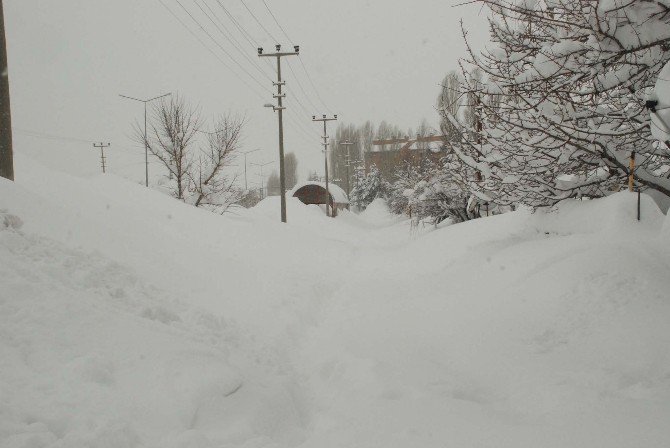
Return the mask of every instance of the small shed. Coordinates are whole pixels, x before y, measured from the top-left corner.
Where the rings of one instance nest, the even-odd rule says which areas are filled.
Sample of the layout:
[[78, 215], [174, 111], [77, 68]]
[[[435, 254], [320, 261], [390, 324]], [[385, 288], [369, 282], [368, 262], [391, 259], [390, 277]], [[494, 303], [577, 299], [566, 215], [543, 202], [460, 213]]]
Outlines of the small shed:
[[[291, 192], [292, 196], [297, 198], [306, 205], [314, 204], [321, 205], [326, 205], [326, 184], [322, 182], [310, 181], [297, 184]], [[349, 200], [344, 190], [335, 184], [329, 182], [328, 186], [329, 198], [328, 202], [333, 212], [333, 216], [337, 216], [337, 212], [343, 209], [349, 209]]]

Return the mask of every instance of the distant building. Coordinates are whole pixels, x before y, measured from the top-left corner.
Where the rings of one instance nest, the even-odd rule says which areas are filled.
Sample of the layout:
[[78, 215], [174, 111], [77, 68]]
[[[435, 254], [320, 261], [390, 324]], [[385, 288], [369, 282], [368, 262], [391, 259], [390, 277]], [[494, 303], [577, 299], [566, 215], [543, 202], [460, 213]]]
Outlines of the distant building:
[[[443, 145], [443, 141], [431, 141], [425, 142], [407, 141], [402, 147], [395, 149], [391, 149], [383, 150], [384, 146], [379, 145], [372, 150], [365, 153], [364, 158], [366, 174], [372, 164], [376, 165], [384, 179], [390, 180], [396, 168], [404, 163], [408, 163], [414, 166], [420, 166], [424, 163], [429, 162], [437, 163], [444, 156]], [[404, 142], [399, 139], [398, 143]]]
[[333, 212], [333, 216], [336, 216], [338, 211], [345, 209], [349, 209], [349, 200], [343, 189], [330, 182], [328, 186], [329, 198], [327, 202], [326, 197], [326, 184], [321, 182], [313, 181], [309, 181], [297, 184], [291, 192], [290, 195], [297, 198], [306, 205], [315, 204], [324, 206], [328, 202], [332, 208]]

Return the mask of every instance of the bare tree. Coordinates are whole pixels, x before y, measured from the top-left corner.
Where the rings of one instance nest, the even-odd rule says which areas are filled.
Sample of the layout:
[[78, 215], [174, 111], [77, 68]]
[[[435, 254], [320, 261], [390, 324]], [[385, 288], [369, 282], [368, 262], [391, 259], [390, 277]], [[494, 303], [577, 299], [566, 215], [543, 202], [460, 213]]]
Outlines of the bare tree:
[[227, 177], [223, 170], [234, 160], [241, 145], [242, 132], [246, 118], [231, 114], [225, 114], [215, 124], [215, 131], [208, 134], [208, 145], [207, 150], [202, 150], [198, 158], [198, 163], [189, 173], [193, 205], [197, 207], [205, 206], [219, 212], [225, 211], [229, 205], [238, 200], [240, 191], [235, 186], [236, 177]]
[[[238, 200], [240, 191], [235, 185], [235, 177], [229, 178], [224, 171], [234, 159], [241, 145], [242, 133], [246, 121], [245, 117], [232, 114], [225, 115], [218, 119], [213, 132], [207, 132], [201, 129], [202, 121], [199, 108], [190, 105], [179, 95], [158, 102], [154, 107], [150, 121], [146, 144], [151, 154], [155, 156], [167, 170], [169, 174], [168, 184], [172, 195], [178, 199], [198, 207], [204, 207], [217, 212], [223, 212], [233, 203]], [[135, 125], [134, 133], [136, 139], [144, 144], [144, 134], [139, 125]]]
[[[163, 165], [168, 171], [173, 181], [171, 185], [172, 195], [183, 202], [187, 193], [190, 179], [188, 174], [192, 171], [193, 157], [193, 146], [198, 143], [196, 137], [201, 124], [200, 109], [190, 106], [179, 94], [157, 102], [153, 107], [146, 143], [148, 149]], [[144, 132], [137, 123], [134, 128], [135, 138], [144, 145]]]
[[375, 133], [375, 128], [371, 121], [367, 120], [359, 129], [359, 137], [358, 139], [361, 143], [361, 148], [363, 152], [368, 152], [372, 151], [373, 147], [372, 143], [374, 139]]
[[460, 132], [445, 116], [450, 115], [457, 117], [458, 115], [461, 96], [460, 87], [460, 80], [458, 75], [455, 71], [451, 71], [446, 75], [441, 84], [441, 88], [437, 100], [437, 108], [440, 112], [442, 116], [440, 123], [440, 129], [443, 135], [445, 135], [447, 141], [454, 141], [460, 139]]

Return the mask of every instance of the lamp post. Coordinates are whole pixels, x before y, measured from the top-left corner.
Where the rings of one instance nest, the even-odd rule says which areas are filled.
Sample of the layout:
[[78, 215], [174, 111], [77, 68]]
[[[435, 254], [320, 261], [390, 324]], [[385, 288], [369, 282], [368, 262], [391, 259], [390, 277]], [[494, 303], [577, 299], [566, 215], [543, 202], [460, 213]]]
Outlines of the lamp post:
[[243, 152], [244, 158], [244, 166], [245, 186], [245, 191], [248, 190], [247, 179], [247, 154], [249, 154], [260, 150], [262, 148], [258, 148], [253, 150]]
[[260, 168], [261, 186], [261, 192], [263, 192], [265, 187], [264, 184], [264, 179], [263, 168], [266, 166], [274, 163], [274, 161], [270, 161], [263, 164], [250, 163], [253, 164], [251, 165], [257, 166]]
[[144, 134], [145, 156], [145, 184], [147, 188], [149, 184], [148, 181], [148, 170], [149, 166], [148, 161], [148, 152], [147, 129], [147, 103], [151, 102], [155, 100], [163, 98], [172, 94], [168, 93], [149, 99], [145, 100], [127, 96], [121, 94], [118, 96], [128, 99], [144, 103]]

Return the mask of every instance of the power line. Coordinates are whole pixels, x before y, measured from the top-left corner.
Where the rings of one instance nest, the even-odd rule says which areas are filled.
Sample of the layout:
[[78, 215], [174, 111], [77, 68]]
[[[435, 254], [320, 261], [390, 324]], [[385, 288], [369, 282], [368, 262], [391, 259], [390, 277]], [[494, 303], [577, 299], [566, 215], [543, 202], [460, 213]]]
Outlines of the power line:
[[215, 45], [221, 49], [244, 73], [257, 83], [262, 89], [266, 90], [266, 87], [256, 78], [250, 73], [213, 37], [191, 13], [179, 0], [175, 0], [197, 26], [213, 41]]
[[[267, 11], [283, 34], [287, 38], [289, 42], [293, 43], [293, 41], [279, 21], [276, 16], [270, 8], [266, 1], [267, 0], [261, 0]], [[300, 56], [300, 54], [298, 58], [307, 76], [308, 80], [311, 84], [313, 89], [322, 105], [332, 114], [332, 111], [323, 101], [320, 97], [316, 88], [310, 77], [308, 72]], [[312, 101], [306, 91], [301, 84], [297, 75], [294, 71], [289, 61], [287, 61], [290, 69], [299, 87], [316, 112], [317, 108], [318, 109]]]
[[300, 82], [298, 77], [292, 67], [292, 66], [288, 60], [287, 62], [289, 69], [293, 75], [297, 85], [307, 100], [313, 108], [313, 111], [309, 112], [307, 112], [307, 116], [314, 112], [318, 109], [312, 101]]
[[[304, 71], [307, 76], [307, 79], [312, 86], [313, 90], [320, 102], [326, 110], [332, 114], [333, 112], [323, 100], [310, 75], [300, 55], [298, 55], [298, 60]], [[265, 0], [261, 0], [263, 4], [272, 18], [286, 38], [293, 44], [293, 41], [286, 31], [270, 8]], [[289, 64], [289, 68], [297, 80], [298, 78]], [[309, 98], [306, 92], [304, 92], [306, 97]], [[297, 84], [300, 84], [299, 80]], [[302, 86], [299, 87], [302, 89]], [[316, 107], [313, 109], [317, 109]]]
[[[254, 49], [261, 45], [254, 39], [252, 35], [245, 30], [234, 17], [231, 13], [220, 0], [215, 0], [220, 7], [225, 13], [229, 19], [240, 32], [245, 39]], [[269, 60], [265, 60], [268, 66], [276, 73], [276, 69]]]
[[272, 83], [272, 78], [267, 75], [254, 60], [251, 59], [245, 51], [241, 49], [237, 40], [233, 41], [234, 37], [229, 36], [229, 32], [225, 27], [219, 18], [204, 0], [203, 1], [204, 4], [217, 21], [216, 23], [209, 14], [205, 11], [197, 0], [193, 1], [200, 10], [212, 23], [219, 32], [243, 57], [248, 62], [255, 68], [266, 78]]
[[249, 42], [252, 47], [255, 48], [259, 46], [258, 42], [242, 27], [230, 12], [223, 4], [220, 0], [215, 0], [219, 5], [225, 13], [230, 20], [240, 32], [245, 39]]
[[[158, 0], [161, 4], [204, 48], [208, 51], [227, 69], [232, 73], [245, 85], [260, 98], [265, 99], [264, 95], [260, 93], [233, 69], [195, 33], [185, 24], [183, 20], [166, 5], [162, 0]], [[262, 87], [266, 92], [271, 92], [268, 88]]]
[[262, 0], [262, 2], [269, 13], [272, 17], [274, 21], [291, 44], [295, 43], [294, 42], [288, 35], [277, 19], [273, 13], [270, 9], [265, 0]]
[[29, 130], [13, 127], [12, 126], [12, 130], [19, 133], [30, 137], [61, 141], [67, 141], [81, 143], [91, 143], [95, 140], [88, 140], [81, 138], [62, 136], [57, 135], [53, 134], [49, 134], [37, 131]]
[[[298, 59], [317, 97], [323, 106], [332, 114], [332, 110], [327, 106], [320, 96], [316, 87], [310, 76], [304, 63], [300, 55], [299, 54]], [[293, 41], [288, 34], [268, 5], [265, 0], [261, 0], [266, 9], [286, 38], [293, 44]], [[293, 71], [289, 63], [289, 67], [293, 73]], [[305, 96], [308, 97], [308, 96], [305, 91]], [[297, 78], [294, 72], [294, 76]]]
[[[291, 63], [287, 61], [288, 66], [300, 90], [313, 109], [311, 112], [298, 100], [297, 94], [295, 97], [307, 115], [311, 115], [314, 111], [318, 109], [315, 104], [311, 99], [294, 70]], [[251, 45], [255, 48], [259, 46], [257, 42], [234, 18], [227, 8], [218, 0], [216, 0], [229, 18]], [[270, 37], [274, 39], [273, 35], [268, 31], [255, 14], [251, 11], [243, 0], [241, 1], [249, 13], [252, 17]], [[265, 6], [286, 37], [291, 41], [292, 41], [285, 31], [277, 21], [277, 19], [267, 5], [266, 3]], [[272, 65], [269, 60], [265, 60], [274, 71], [276, 74], [276, 69]]]
[[247, 5], [244, 0], [240, 0], [240, 1], [256, 22], [268, 35], [276, 44], [280, 41], [274, 37], [260, 21]]
[[326, 109], [328, 112], [333, 113], [331, 109], [328, 107], [319, 94], [318, 90], [315, 85], [311, 78], [303, 61], [301, 57], [299, 55], [298, 59], [307, 77], [307, 78], [311, 85], [317, 97], [320, 102]]
[[[75, 137], [58, 135], [46, 133], [39, 131], [24, 129], [15, 127], [11, 127], [13, 131], [26, 136], [29, 137], [53, 141], [59, 141], [91, 144], [95, 140]], [[115, 149], [124, 151], [130, 154], [136, 154], [138, 149], [144, 149], [139, 147], [134, 149], [121, 146], [115, 146]], [[132, 164], [143, 164], [146, 162], [142, 161], [140, 162], [135, 162]], [[156, 163], [151, 161], [148, 163]]]

